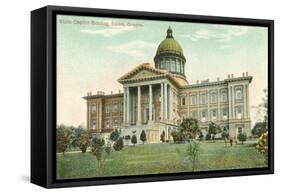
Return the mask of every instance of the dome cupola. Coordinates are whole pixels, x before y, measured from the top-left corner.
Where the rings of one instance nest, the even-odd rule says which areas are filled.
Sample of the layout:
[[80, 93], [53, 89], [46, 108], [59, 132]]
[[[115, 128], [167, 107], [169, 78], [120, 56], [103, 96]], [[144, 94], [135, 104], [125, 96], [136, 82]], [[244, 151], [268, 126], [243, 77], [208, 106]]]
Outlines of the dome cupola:
[[167, 32], [166, 39], [163, 40], [158, 47], [155, 57], [154, 56], [155, 67], [161, 69], [165, 69], [173, 73], [184, 76], [185, 78], [185, 64], [186, 60], [183, 54], [183, 51], [179, 43], [174, 39], [173, 35], [173, 31], [170, 26], [167, 30]]

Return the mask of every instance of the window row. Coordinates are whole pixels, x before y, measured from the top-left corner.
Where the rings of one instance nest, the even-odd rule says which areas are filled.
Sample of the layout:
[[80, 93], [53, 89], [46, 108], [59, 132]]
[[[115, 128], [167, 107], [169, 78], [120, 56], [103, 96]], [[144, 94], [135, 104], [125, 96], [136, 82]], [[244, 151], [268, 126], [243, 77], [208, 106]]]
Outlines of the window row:
[[[112, 112], [119, 112], [121, 111], [122, 113], [123, 109], [123, 103], [120, 104], [119, 102], [114, 102], [111, 107], [110, 104], [105, 104], [105, 113], [109, 113], [111, 108]], [[91, 107], [91, 111], [92, 113], [96, 113], [97, 111], [97, 104], [92, 104]]]
[[[206, 110], [201, 110], [200, 113], [199, 118], [201, 122], [205, 122], [208, 121], [208, 111]], [[210, 120], [217, 120], [218, 118], [218, 113], [217, 109], [213, 109], [211, 110], [210, 111]], [[226, 120], [224, 119], [228, 119], [228, 108], [223, 108], [222, 111], [221, 119]], [[194, 118], [198, 118], [198, 112], [196, 111], [192, 111], [191, 113], [191, 117]]]
[[[112, 121], [112, 128], [116, 128], [121, 125], [121, 123], [120, 119], [116, 118], [113, 118]], [[92, 121], [91, 125], [92, 129], [97, 129], [97, 124], [96, 119], [92, 119]], [[109, 128], [110, 126], [110, 121], [109, 119], [105, 119], [103, 125], [104, 123], [104, 128]]]
[[[202, 105], [207, 104], [208, 102], [208, 98], [206, 93], [199, 95], [199, 102], [197, 102], [198, 100], [198, 96], [195, 94], [190, 95], [190, 105], [197, 105], [198, 103]], [[211, 92], [209, 96], [209, 102], [212, 103], [217, 103], [218, 101], [218, 97], [217, 92]], [[228, 93], [225, 91], [226, 92], [222, 92], [220, 98], [220, 102], [228, 102]], [[242, 91], [241, 89], [237, 89], [236, 91], [235, 89], [235, 99], [237, 100], [241, 100], [242, 98]], [[181, 105], [186, 105], [186, 99], [187, 98], [183, 97], [181, 99]]]
[[[201, 122], [205, 122], [208, 121], [208, 110], [201, 110], [199, 116], [197, 111], [191, 111], [191, 115], [189, 115], [193, 118], [196, 118], [200, 120]], [[235, 112], [234, 112], [236, 120], [237, 119], [241, 119], [244, 113], [243, 110], [243, 106], [240, 105], [235, 107]], [[214, 109], [210, 110], [210, 120], [215, 120], [219, 119], [218, 112], [218, 110], [217, 109]], [[221, 119], [226, 120], [224, 119], [228, 119], [229, 115], [229, 113], [228, 108], [223, 108], [221, 111]]]

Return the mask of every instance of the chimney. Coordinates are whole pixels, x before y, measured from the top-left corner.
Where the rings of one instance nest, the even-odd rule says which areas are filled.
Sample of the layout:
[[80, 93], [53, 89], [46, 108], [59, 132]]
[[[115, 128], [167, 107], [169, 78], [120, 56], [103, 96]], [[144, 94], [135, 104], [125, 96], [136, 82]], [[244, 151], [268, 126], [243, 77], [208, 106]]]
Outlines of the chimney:
[[243, 72], [242, 75], [242, 77], [245, 77], [245, 72]]
[[104, 92], [102, 91], [97, 91], [97, 95], [104, 95]]
[[230, 79], [230, 74], [228, 74], [228, 79]]
[[248, 72], [246, 72], [246, 76], [248, 76]]
[[199, 80], [198, 79], [196, 83], [199, 84]]
[[91, 96], [92, 94], [92, 92], [88, 92], [87, 95], [87, 96]]
[[234, 74], [231, 74], [231, 78], [234, 78]]
[[121, 90], [119, 89], [118, 91], [120, 95], [121, 91]]
[[217, 77], [217, 81], [220, 81], [220, 79], [221, 78]]

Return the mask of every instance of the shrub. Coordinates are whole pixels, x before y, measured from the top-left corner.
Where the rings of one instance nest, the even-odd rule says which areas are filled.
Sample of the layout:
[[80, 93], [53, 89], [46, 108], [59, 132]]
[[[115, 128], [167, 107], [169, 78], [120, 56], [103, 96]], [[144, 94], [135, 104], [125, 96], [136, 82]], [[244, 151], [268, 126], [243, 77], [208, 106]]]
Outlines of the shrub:
[[165, 142], [165, 131], [163, 131], [160, 136], [160, 140], [163, 142]]
[[121, 136], [113, 145], [113, 147], [115, 151], [119, 151], [123, 149], [124, 145], [123, 139]]
[[211, 140], [211, 134], [207, 133], [205, 137], [205, 140]]
[[200, 141], [202, 141], [204, 137], [203, 133], [201, 131], [198, 137]]
[[147, 140], [145, 131], [143, 129], [140, 136], [140, 138], [143, 143], [143, 145], [146, 140]]
[[265, 164], [268, 164], [268, 131], [267, 131], [263, 133], [258, 140], [258, 142], [256, 146], [256, 148], [260, 154], [261, 153], [264, 157], [265, 161]]
[[135, 145], [136, 143], [137, 145], [137, 138], [135, 134], [134, 134], [131, 139], [131, 143]]
[[171, 136], [172, 136], [175, 143], [180, 143], [184, 141], [184, 137], [181, 132], [176, 131], [172, 131]]
[[247, 137], [246, 133], [239, 133], [238, 135], [238, 139], [243, 145], [244, 141], [248, 140], [247, 139]]
[[267, 131], [267, 126], [266, 122], [257, 122], [253, 128], [251, 132], [253, 136], [258, 137], [260, 137], [263, 133]]
[[117, 129], [113, 131], [112, 132], [110, 135], [110, 140], [115, 141], [117, 141], [118, 140], [120, 136], [120, 133]]

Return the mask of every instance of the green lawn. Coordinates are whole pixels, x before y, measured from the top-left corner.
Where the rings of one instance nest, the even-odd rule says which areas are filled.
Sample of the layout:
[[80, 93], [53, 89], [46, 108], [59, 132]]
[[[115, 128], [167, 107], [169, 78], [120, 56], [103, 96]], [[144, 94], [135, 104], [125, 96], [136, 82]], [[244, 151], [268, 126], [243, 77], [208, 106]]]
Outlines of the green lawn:
[[[187, 144], [151, 144], [149, 145], [143, 145], [126, 147], [122, 150], [113, 152], [111, 154], [105, 163], [104, 176], [136, 175], [143, 174], [151, 174], [176, 172], [191, 171], [191, 166], [189, 162], [185, 157]], [[265, 167], [263, 156], [257, 152], [253, 143], [246, 143], [243, 145], [235, 145], [232, 147], [224, 147], [224, 144], [219, 142], [214, 143], [210, 142], [201, 142], [201, 153], [198, 166], [196, 171], [216, 170], [225, 169], [248, 168], [254, 168]], [[65, 153], [65, 155], [57, 154], [57, 179], [63, 179], [97, 177], [97, 161], [95, 157], [89, 153], [74, 152], [72, 153]]]

